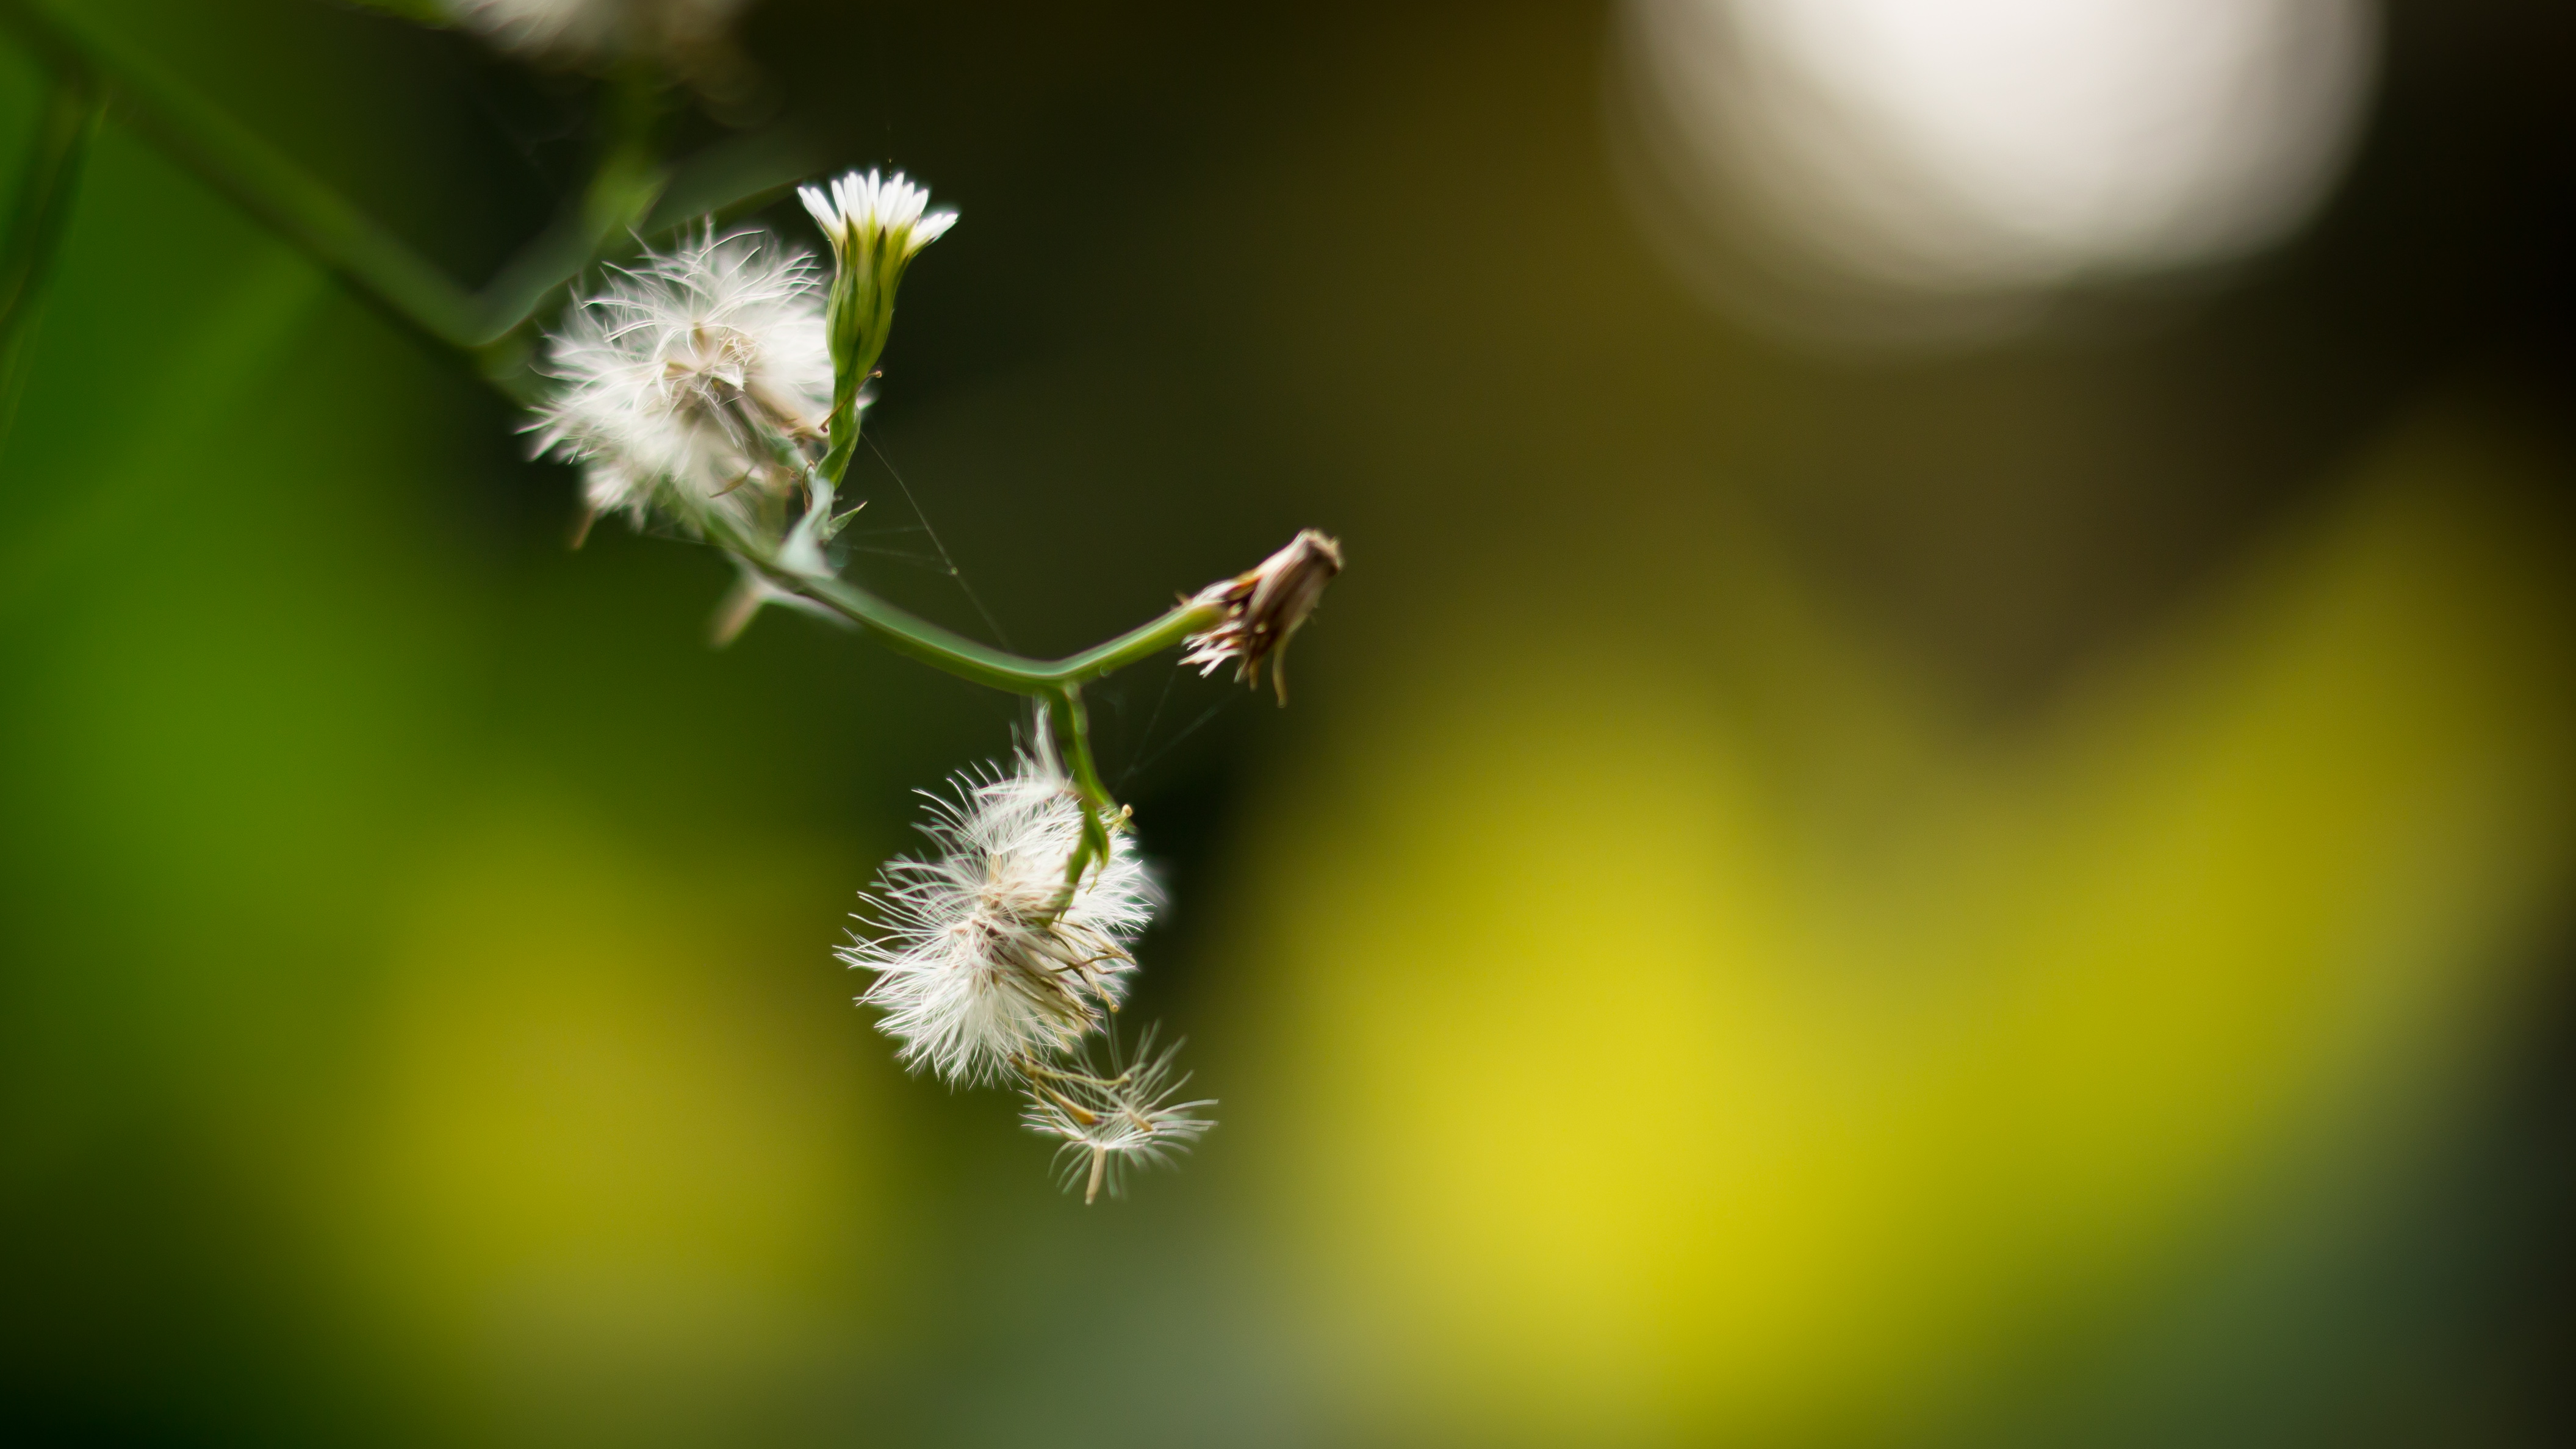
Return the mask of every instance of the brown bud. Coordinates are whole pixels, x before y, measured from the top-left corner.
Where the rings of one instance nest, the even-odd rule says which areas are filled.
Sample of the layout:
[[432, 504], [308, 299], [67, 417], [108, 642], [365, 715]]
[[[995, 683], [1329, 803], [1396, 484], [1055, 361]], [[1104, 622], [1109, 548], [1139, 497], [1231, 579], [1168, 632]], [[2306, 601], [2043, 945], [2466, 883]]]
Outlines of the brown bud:
[[[1201, 590], [1191, 603], [1225, 608], [1226, 614], [1208, 629], [1187, 637], [1183, 665], [1198, 665], [1203, 676], [1228, 660], [1237, 662], [1236, 679], [1258, 686], [1263, 661], [1283, 655], [1287, 643], [1317, 605], [1326, 586], [1343, 567], [1338, 541], [1316, 530], [1308, 528], [1254, 569]], [[1280, 703], [1286, 704], [1283, 663], [1272, 663], [1272, 681]]]

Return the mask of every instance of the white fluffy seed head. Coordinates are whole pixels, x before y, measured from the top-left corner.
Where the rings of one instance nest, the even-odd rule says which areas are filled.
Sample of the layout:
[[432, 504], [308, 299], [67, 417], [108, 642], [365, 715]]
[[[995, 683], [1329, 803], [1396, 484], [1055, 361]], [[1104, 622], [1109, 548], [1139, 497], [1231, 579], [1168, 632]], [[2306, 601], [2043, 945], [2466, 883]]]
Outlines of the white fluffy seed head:
[[583, 466], [587, 500], [598, 512], [624, 510], [639, 521], [657, 503], [687, 523], [715, 506], [741, 507], [791, 486], [794, 471], [780, 465], [780, 452], [815, 436], [828, 414], [835, 380], [823, 318], [823, 293], [812, 259], [755, 230], [718, 236], [711, 229], [672, 252], [651, 254], [640, 266], [613, 274], [604, 289], [570, 307], [549, 340], [540, 369], [559, 386], [531, 424], [537, 450]]
[[1013, 762], [954, 777], [950, 795], [928, 794], [930, 854], [888, 862], [868, 897], [877, 933], [858, 937], [838, 954], [848, 965], [876, 973], [861, 1001], [884, 1010], [880, 1028], [900, 1041], [902, 1059], [958, 1083], [999, 1079], [1025, 1061], [1057, 1054], [1077, 1044], [1123, 998], [1134, 963], [1127, 948], [1150, 919], [1160, 893], [1125, 832], [1112, 834], [1110, 851], [1067, 893], [1066, 870], [1082, 840], [1085, 807], [1051, 756], [1042, 748]]
[[673, 57], [716, 46], [747, 0], [445, 0], [445, 8], [455, 21], [503, 49], [534, 59], [588, 65], [636, 53]]
[[1191, 1077], [1173, 1070], [1180, 1042], [1156, 1054], [1152, 1028], [1147, 1028], [1132, 1065], [1123, 1063], [1113, 1039], [1108, 1072], [1102, 1074], [1087, 1057], [1075, 1064], [1080, 1070], [1043, 1070], [1030, 1074], [1023, 1123], [1029, 1130], [1059, 1140], [1058, 1160], [1067, 1188], [1082, 1184], [1086, 1203], [1094, 1201], [1105, 1187], [1114, 1196], [1123, 1192], [1123, 1175], [1129, 1168], [1166, 1165], [1216, 1125], [1198, 1111], [1218, 1104], [1212, 1099], [1177, 1101]]

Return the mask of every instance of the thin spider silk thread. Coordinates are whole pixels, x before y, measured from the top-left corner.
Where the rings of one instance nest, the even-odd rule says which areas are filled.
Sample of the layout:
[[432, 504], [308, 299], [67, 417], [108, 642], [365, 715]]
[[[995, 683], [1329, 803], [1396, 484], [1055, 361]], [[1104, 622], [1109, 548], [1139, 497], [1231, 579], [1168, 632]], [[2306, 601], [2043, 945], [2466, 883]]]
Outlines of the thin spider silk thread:
[[[1139, 750], [1118, 776], [1113, 790], [1122, 794], [1133, 777], [1165, 758], [1244, 695], [1230, 689], [1159, 748], [1143, 754], [1166, 707], [1181, 669], [1176, 662], [1169, 671], [1135, 749]], [[862, 439], [903, 495], [918, 521], [918, 528], [938, 553], [937, 566], [956, 584], [1002, 646], [1016, 648], [995, 616], [964, 576], [901, 473], [874, 438], [863, 433]], [[890, 550], [858, 548], [853, 551], [903, 558], [906, 562], [930, 563], [919, 555]], [[882, 532], [899, 531], [900, 525]]]
[[1163, 759], [1205, 725], [1242, 699], [1252, 697], [1248, 691], [1229, 689], [1223, 696], [1160, 748], [1148, 756], [1129, 766], [1126, 774], [1121, 776], [1121, 792], [1126, 777], [1147, 768]]
[[1017, 648], [991, 611], [965, 578], [919, 504], [908, 483], [872, 437], [863, 434], [862, 438], [889, 476], [895, 481], [939, 556], [949, 578], [954, 581], [1002, 646], [1013, 651]]
[[1128, 784], [1139, 768], [1143, 750], [1152, 742], [1153, 732], [1168, 702], [1179, 671], [1177, 667], [1166, 672], [1161, 690], [1131, 753], [1129, 762], [1113, 786], [1113, 794], [1124, 795]]

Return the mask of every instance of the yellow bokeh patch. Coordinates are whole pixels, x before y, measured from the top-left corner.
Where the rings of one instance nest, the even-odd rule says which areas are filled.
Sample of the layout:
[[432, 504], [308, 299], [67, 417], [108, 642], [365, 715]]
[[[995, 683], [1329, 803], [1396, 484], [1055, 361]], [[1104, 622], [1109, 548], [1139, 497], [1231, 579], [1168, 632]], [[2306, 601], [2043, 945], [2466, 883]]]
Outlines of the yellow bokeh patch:
[[480, 1421], [473, 1432], [540, 1442], [654, 1442], [774, 1413], [794, 1382], [865, 1326], [844, 1320], [867, 1278], [862, 1252], [881, 1209], [877, 1134], [841, 1019], [773, 986], [780, 951], [812, 951], [810, 941], [778, 935], [783, 903], [831, 889], [794, 851], [710, 861], [694, 876], [636, 859], [570, 812], [534, 794], [470, 808], [422, 873], [405, 918], [359, 1147], [350, 1166], [352, 1286], [376, 1321]]
[[[1730, 698], [1633, 620], [1516, 631], [1483, 620], [1482, 649], [1427, 638], [1422, 672], [1382, 691], [1369, 749], [1344, 751], [1284, 795], [1312, 825], [1252, 864], [1275, 936], [1241, 1002], [1272, 1043], [1261, 1103], [1299, 1141], [1278, 1182], [1334, 1371], [1359, 1405], [1434, 1438], [1601, 1443], [1718, 1431], [1732, 1443], [1876, 1439], [1971, 1404], [2033, 1332], [2120, 1306], [2177, 1246], [2287, 1186], [2335, 1143], [2390, 1146], [2364, 1119], [2389, 1082], [2427, 1082], [2475, 1042], [2566, 865], [2576, 712], [2567, 684], [2570, 602], [2513, 461], [2456, 424], [2394, 444], [2342, 507], [2198, 617], [2010, 738], [1959, 728], [1892, 683], [1857, 690], [1777, 680], [1766, 712], [1809, 711], [1814, 739], [1866, 742], [1868, 808], [1821, 807], [1832, 783], [1782, 770]], [[1819, 631], [1781, 654], [1840, 661], [1816, 678], [1869, 679], [1866, 654]]]

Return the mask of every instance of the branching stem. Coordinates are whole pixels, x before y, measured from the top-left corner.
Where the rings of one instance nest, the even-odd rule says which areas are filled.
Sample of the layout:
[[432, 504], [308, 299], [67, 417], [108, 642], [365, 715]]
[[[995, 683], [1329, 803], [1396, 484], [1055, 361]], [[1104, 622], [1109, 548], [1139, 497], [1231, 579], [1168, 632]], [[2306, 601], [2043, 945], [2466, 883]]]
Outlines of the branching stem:
[[[914, 615], [859, 585], [817, 569], [798, 567], [720, 510], [712, 510], [703, 523], [709, 539], [760, 573], [770, 584], [819, 605], [865, 629], [893, 649], [972, 683], [1043, 700], [1075, 786], [1088, 805], [1085, 843], [1069, 870], [1069, 881], [1108, 853], [1108, 831], [1121, 815], [1100, 775], [1093, 755], [1080, 687], [1171, 647], [1217, 623], [1225, 613], [1221, 605], [1187, 603], [1100, 645], [1051, 661], [1032, 659], [986, 645]], [[820, 490], [815, 507], [828, 511], [830, 490]]]
[[[0, 258], [0, 360], [19, 331], [53, 247], [87, 138], [96, 125], [102, 87], [114, 87], [123, 114], [154, 144], [367, 296], [429, 336], [475, 358], [495, 385], [515, 394], [528, 392], [525, 327], [556, 292], [652, 217], [666, 190], [685, 190], [702, 213], [722, 210], [740, 197], [703, 197], [696, 178], [675, 176], [656, 161], [654, 138], [663, 93], [660, 78], [638, 68], [611, 81], [607, 142], [592, 180], [571, 210], [528, 244], [480, 293], [467, 290], [331, 188], [155, 61], [53, 0], [0, 0], [0, 25], [14, 30], [57, 78], [18, 221]], [[1068, 871], [1068, 888], [1110, 851], [1109, 833], [1122, 819], [1094, 763], [1080, 686], [1175, 645], [1220, 620], [1221, 607], [1187, 603], [1100, 645], [1054, 660], [1035, 660], [980, 643], [911, 614], [822, 566], [819, 548], [832, 497], [859, 431], [856, 405], [847, 402], [835, 411], [826, 458], [810, 473], [816, 517], [783, 548], [731, 523], [720, 508], [705, 521], [708, 536], [772, 584], [854, 622], [898, 651], [966, 680], [1043, 701], [1086, 811], [1085, 838]], [[781, 184], [764, 175], [756, 191]]]

